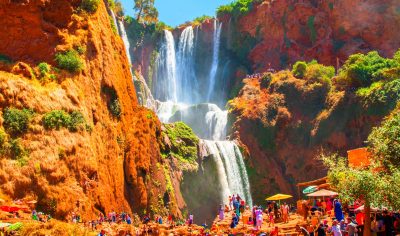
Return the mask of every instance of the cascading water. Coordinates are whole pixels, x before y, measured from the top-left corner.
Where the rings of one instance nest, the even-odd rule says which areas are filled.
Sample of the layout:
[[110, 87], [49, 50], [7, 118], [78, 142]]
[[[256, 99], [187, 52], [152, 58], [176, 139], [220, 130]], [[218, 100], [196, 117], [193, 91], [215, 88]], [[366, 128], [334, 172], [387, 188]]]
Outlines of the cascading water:
[[212, 141], [204, 140], [204, 144], [205, 144], [208, 151], [208, 154], [212, 155], [216, 163], [219, 179], [222, 189], [221, 194], [221, 198], [224, 199], [224, 203], [228, 205], [228, 196], [235, 194], [239, 194], [242, 198], [246, 199], [248, 205], [252, 206], [252, 199], [251, 197], [249, 183], [245, 166], [242, 155], [238, 147], [234, 142], [230, 141]]
[[[201, 138], [200, 147], [202, 157], [209, 161], [206, 170], [216, 174], [217, 181], [209, 180], [204, 184], [213, 184], [214, 195], [218, 195], [211, 204], [216, 208], [220, 202], [227, 203], [229, 195], [238, 194], [251, 206], [252, 202], [249, 183], [245, 166], [242, 155], [236, 143], [226, 139], [228, 112], [220, 109], [216, 104], [200, 102], [208, 102], [212, 99], [225, 102], [223, 93], [214, 92], [219, 63], [219, 53], [222, 24], [215, 20], [214, 24], [212, 62], [209, 73], [204, 73], [203, 77], [208, 79], [203, 86], [199, 86], [200, 81], [197, 77], [195, 56], [198, 37], [198, 27], [195, 34], [192, 26], [185, 28], [182, 32], [176, 46], [172, 32], [164, 29], [164, 37], [155, 62], [155, 68], [152, 79], [152, 92], [157, 100], [155, 109], [161, 121], [165, 123], [182, 121], [189, 125], [197, 135]], [[198, 205], [197, 201], [205, 201], [208, 199], [199, 199], [195, 196], [191, 196], [189, 191], [186, 199], [189, 207]], [[203, 209], [198, 211], [206, 220], [214, 217], [213, 209], [206, 214]], [[127, 44], [127, 53], [129, 53], [129, 44]], [[209, 189], [201, 189], [207, 193]], [[192, 177], [198, 182], [198, 177]], [[188, 203], [193, 200], [193, 204]]]
[[121, 32], [121, 37], [124, 43], [127, 57], [128, 57], [129, 66], [130, 68], [132, 64], [132, 60], [130, 52], [130, 45], [123, 21], [119, 21], [119, 25]]
[[213, 44], [213, 52], [212, 63], [209, 78], [209, 85], [207, 97], [207, 101], [210, 101], [214, 90], [215, 85], [215, 81], [218, 69], [219, 61], [219, 60], [220, 39], [222, 27], [222, 23], [221, 23], [216, 20], [214, 22]]
[[197, 81], [195, 73], [194, 60], [194, 34], [193, 27], [189, 26], [184, 29], [181, 35], [178, 46], [177, 62], [178, 90], [178, 101], [192, 104], [197, 100], [193, 97], [194, 93], [189, 93], [194, 91], [197, 86]]
[[[140, 75], [137, 77], [133, 75], [131, 68], [132, 63], [132, 59], [130, 51], [130, 45], [123, 21], [119, 21], [119, 29], [120, 35], [124, 43], [127, 57], [128, 59], [132, 79], [135, 85], [139, 83], [139, 89], [137, 89], [138, 93], [138, 96], [141, 104], [152, 110], [156, 111], [156, 104], [151, 92], [151, 91], [148, 87], [146, 82], [144, 78]], [[114, 20], [115, 14], [111, 11]]]

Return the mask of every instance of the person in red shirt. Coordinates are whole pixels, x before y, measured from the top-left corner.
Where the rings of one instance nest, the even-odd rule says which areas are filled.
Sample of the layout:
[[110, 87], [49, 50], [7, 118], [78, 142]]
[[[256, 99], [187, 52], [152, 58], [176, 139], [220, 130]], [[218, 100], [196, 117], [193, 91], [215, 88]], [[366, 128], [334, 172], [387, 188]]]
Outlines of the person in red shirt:
[[277, 226], [276, 226], [272, 232], [271, 232], [270, 236], [278, 236], [279, 234], [279, 230]]

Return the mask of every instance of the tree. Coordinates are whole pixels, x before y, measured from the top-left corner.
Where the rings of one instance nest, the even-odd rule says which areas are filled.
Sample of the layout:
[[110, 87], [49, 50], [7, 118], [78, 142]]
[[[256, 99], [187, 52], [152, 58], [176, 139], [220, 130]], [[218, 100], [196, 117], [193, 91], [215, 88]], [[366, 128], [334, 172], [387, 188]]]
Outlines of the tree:
[[384, 121], [380, 127], [374, 128], [369, 136], [368, 140], [373, 149], [374, 154], [387, 170], [390, 170], [391, 167], [395, 167], [400, 168], [400, 116], [399, 112], [400, 110], [400, 106], [399, 109], [395, 109], [395, 112]]
[[136, 16], [138, 22], [151, 23], [156, 23], [158, 20], [158, 12], [155, 6], [154, 5], [155, 0], [134, 0], [134, 8], [137, 12]]
[[328, 169], [328, 181], [339, 193], [339, 197], [345, 202], [351, 202], [357, 199], [361, 199], [365, 201], [364, 207], [365, 211], [364, 236], [370, 236], [371, 221], [369, 216], [372, 205], [377, 206], [386, 206], [396, 210], [400, 209], [400, 138], [400, 122], [399, 107], [384, 121], [380, 127], [374, 128], [368, 139], [372, 156], [370, 165], [362, 168], [354, 168], [349, 166], [346, 159], [335, 155], [327, 156], [323, 154], [321, 158]]

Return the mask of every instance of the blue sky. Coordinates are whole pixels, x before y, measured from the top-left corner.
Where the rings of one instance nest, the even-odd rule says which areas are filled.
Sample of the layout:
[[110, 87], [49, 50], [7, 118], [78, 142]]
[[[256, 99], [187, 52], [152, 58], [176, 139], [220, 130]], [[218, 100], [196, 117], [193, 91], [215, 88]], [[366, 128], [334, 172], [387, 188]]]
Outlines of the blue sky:
[[[206, 15], [214, 16], [216, 10], [218, 6], [226, 4], [232, 2], [232, 0], [155, 0], [155, 4], [159, 12], [159, 19], [169, 25], [174, 27], [191, 20], [199, 16]], [[133, 5], [134, 0], [120, 0], [123, 4], [126, 13], [124, 14], [134, 16]]]

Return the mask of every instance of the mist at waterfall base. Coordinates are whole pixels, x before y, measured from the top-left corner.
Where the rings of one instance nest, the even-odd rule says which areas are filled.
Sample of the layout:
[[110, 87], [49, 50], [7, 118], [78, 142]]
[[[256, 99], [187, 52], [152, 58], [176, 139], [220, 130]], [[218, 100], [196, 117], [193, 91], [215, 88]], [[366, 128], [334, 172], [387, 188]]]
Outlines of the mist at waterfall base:
[[[156, 111], [159, 118], [163, 123], [182, 121], [189, 125], [197, 135], [201, 138], [199, 152], [199, 170], [195, 173], [185, 173], [181, 186], [181, 191], [187, 205], [188, 213], [194, 213], [196, 223], [201, 224], [205, 223], [210, 224], [214, 220], [220, 204], [228, 204], [228, 195], [239, 194], [250, 205], [252, 205], [249, 182], [243, 158], [239, 148], [235, 142], [227, 140], [227, 111], [221, 109], [226, 103], [226, 95], [222, 92], [224, 86], [217, 82], [224, 73], [227, 63], [220, 67], [219, 54], [221, 39], [222, 23], [215, 21], [212, 42], [205, 54], [203, 47], [201, 58], [198, 52], [199, 28], [186, 27], [176, 39], [171, 31], [165, 30], [155, 63], [150, 92], [144, 79], [134, 77], [135, 86], [139, 83], [141, 87], [146, 87], [144, 94], [137, 94], [142, 104]], [[121, 21], [119, 25], [121, 34], [124, 41], [129, 59], [134, 61], [130, 54], [130, 45], [125, 32], [124, 25]]]

